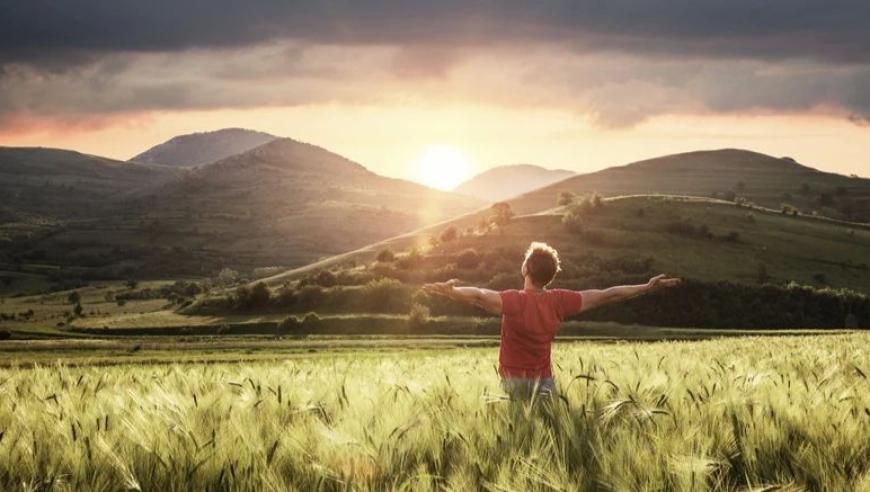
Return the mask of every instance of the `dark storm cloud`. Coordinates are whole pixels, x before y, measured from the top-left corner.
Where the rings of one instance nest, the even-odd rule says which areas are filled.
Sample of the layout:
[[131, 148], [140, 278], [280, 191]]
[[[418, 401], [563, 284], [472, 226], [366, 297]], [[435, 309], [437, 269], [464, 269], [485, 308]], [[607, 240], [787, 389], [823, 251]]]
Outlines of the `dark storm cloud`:
[[309, 2], [218, 0], [160, 1], [124, 0], [79, 0], [75, 1], [15, 0], [5, 3], [0, 21], [0, 57], [7, 61], [34, 61], [60, 63], [64, 53], [88, 54], [115, 51], [171, 51], [192, 48], [233, 48], [279, 39], [294, 39], [318, 43], [474, 45], [536, 41], [562, 43], [579, 50], [625, 50], [666, 54], [691, 53], [707, 56], [732, 56], [770, 58], [808, 57], [833, 61], [870, 61], [870, 3], [865, 0], [841, 1], [809, 0], [681, 0], [483, 1], [451, 0], [383, 1], [333, 0]]
[[0, 10], [0, 127], [20, 116], [81, 119], [121, 112], [252, 107], [340, 102], [369, 103], [416, 93], [440, 102], [452, 99], [508, 105], [523, 104], [571, 109], [591, 116], [603, 126], [629, 126], [656, 114], [680, 112], [805, 111], [829, 108], [859, 123], [870, 117], [870, 1], [760, 0], [456, 1], [377, 1], [329, 0], [318, 2], [202, 0], [178, 1], [10, 0]]

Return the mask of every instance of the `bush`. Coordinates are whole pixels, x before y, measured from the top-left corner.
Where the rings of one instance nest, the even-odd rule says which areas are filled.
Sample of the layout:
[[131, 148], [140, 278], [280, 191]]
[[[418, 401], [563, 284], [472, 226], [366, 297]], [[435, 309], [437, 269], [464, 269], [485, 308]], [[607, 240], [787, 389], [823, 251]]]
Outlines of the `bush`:
[[416, 248], [413, 248], [409, 253], [403, 256], [397, 260], [396, 265], [401, 269], [405, 270], [409, 270], [417, 268], [422, 260], [422, 256]]
[[376, 261], [382, 263], [386, 263], [395, 261], [395, 254], [389, 249], [383, 249], [377, 254]]
[[238, 287], [235, 292], [234, 301], [235, 307], [242, 310], [261, 309], [269, 307], [271, 300], [271, 292], [268, 286], [262, 282], [258, 282], [251, 289], [244, 285]]
[[579, 234], [583, 232], [585, 223], [581, 209], [579, 205], [575, 204], [570, 206], [566, 213], [562, 216], [562, 222], [568, 231]]
[[564, 191], [559, 194], [557, 201], [557, 206], [565, 206], [569, 205], [574, 202], [576, 197], [575, 193], [568, 191]]
[[430, 315], [430, 311], [428, 307], [420, 303], [414, 303], [411, 307], [408, 319], [409, 327], [413, 329], [423, 327], [428, 322]]
[[320, 316], [315, 312], [308, 312], [303, 318], [301, 324], [305, 327], [309, 329], [316, 327], [321, 321]]
[[8, 340], [12, 338], [11, 332], [10, 332], [6, 330], [0, 330], [0, 340]]
[[332, 287], [338, 284], [336, 275], [332, 271], [328, 270], [320, 270], [310, 281], [311, 283], [325, 287]]
[[441, 233], [440, 237], [440, 241], [444, 243], [450, 242], [458, 238], [458, 232], [455, 226], [450, 226]]
[[463, 251], [457, 255], [455, 260], [458, 267], [464, 269], [473, 269], [477, 268], [481, 261], [481, 257], [475, 249], [469, 248]]
[[[296, 316], [288, 316], [277, 325], [278, 330], [283, 333], [296, 331], [302, 326], [304, 322], [299, 320]], [[313, 322], [319, 321], [319, 317], [317, 317], [316, 313], [309, 313], [309, 315], [313, 315], [316, 319], [312, 318], [309, 324]]]
[[490, 217], [490, 221], [495, 224], [501, 226], [508, 224], [515, 215], [510, 205], [506, 202], [499, 202], [492, 205], [491, 210], [493, 214]]
[[410, 306], [411, 291], [410, 287], [395, 279], [384, 278], [370, 282], [361, 288], [360, 307], [368, 312], [389, 313], [396, 313], [407, 312]]

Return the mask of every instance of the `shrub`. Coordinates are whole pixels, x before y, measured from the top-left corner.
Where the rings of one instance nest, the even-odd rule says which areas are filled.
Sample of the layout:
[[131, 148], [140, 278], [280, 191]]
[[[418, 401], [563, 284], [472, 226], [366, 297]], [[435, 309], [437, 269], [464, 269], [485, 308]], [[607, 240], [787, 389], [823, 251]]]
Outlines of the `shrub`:
[[311, 279], [311, 283], [325, 287], [332, 287], [338, 284], [336, 275], [332, 271], [328, 270], [321, 270]]
[[428, 307], [420, 303], [414, 303], [411, 307], [408, 318], [409, 327], [413, 329], [422, 327], [428, 322], [430, 315], [430, 311]]
[[458, 238], [458, 232], [455, 226], [450, 226], [441, 233], [440, 237], [440, 241], [444, 243], [450, 242]]
[[75, 315], [75, 316], [80, 317], [82, 316], [83, 310], [82, 305], [80, 304], [76, 304], [73, 311]]
[[80, 294], [76, 291], [72, 291], [68, 296], [67, 299], [69, 303], [74, 305], [80, 303], [81, 298]]
[[569, 191], [565, 191], [558, 194], [557, 205], [560, 206], [565, 206], [569, 205], [574, 202], [576, 197], [575, 193]]
[[475, 249], [469, 248], [464, 250], [456, 256], [455, 260], [458, 267], [464, 269], [473, 269], [477, 268], [481, 261], [481, 257]]
[[[280, 332], [291, 332], [295, 331], [303, 325], [304, 321], [300, 321], [296, 316], [289, 316], [278, 323], [277, 327]], [[308, 324], [319, 321], [319, 317], [314, 313], [309, 313], [306, 316], [306, 320], [309, 315], [313, 315], [314, 317]]]
[[369, 312], [392, 313], [399, 313], [405, 311], [409, 308], [411, 293], [410, 288], [406, 286], [399, 281], [394, 279], [385, 278], [370, 282], [362, 287], [360, 297], [361, 307]]
[[6, 330], [0, 330], [0, 340], [8, 340], [12, 338], [11, 332], [10, 332]]
[[269, 306], [271, 299], [271, 292], [268, 286], [262, 282], [258, 282], [251, 289], [244, 285], [240, 286], [236, 289], [234, 301], [236, 308], [244, 310], [257, 309], [265, 308]]
[[386, 263], [395, 261], [395, 254], [391, 250], [387, 248], [380, 251], [376, 258], [377, 262]]
[[397, 260], [396, 265], [400, 268], [404, 270], [409, 270], [417, 268], [422, 260], [422, 256], [416, 248], [413, 248], [409, 253], [403, 256]]
[[309, 312], [302, 318], [302, 326], [307, 327], [305, 328], [310, 328], [314, 327], [321, 322], [320, 316], [315, 312]]
[[492, 214], [490, 218], [490, 221], [500, 226], [508, 224], [515, 215], [510, 205], [506, 202], [498, 202], [493, 204], [491, 208]]
[[579, 205], [575, 204], [570, 206], [566, 213], [562, 216], [562, 222], [568, 231], [579, 234], [583, 232], [585, 223], [581, 209]]

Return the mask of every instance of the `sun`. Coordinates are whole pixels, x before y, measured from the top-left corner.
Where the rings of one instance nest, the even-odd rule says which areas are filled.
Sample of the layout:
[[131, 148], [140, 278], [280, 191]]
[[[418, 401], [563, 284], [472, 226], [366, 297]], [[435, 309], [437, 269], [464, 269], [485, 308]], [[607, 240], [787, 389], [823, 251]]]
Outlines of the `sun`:
[[425, 154], [418, 160], [418, 169], [422, 182], [428, 186], [442, 190], [452, 190], [468, 178], [470, 170], [470, 164], [467, 158], [459, 148], [451, 145], [436, 145], [427, 150]]

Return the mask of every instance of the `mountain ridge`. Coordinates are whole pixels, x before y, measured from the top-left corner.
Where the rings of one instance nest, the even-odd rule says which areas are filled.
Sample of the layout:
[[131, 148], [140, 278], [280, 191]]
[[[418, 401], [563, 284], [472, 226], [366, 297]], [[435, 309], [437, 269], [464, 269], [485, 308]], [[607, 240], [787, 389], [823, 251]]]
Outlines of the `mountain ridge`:
[[186, 134], [175, 136], [164, 142], [156, 145], [134, 156], [129, 160], [135, 162], [160, 164], [178, 167], [193, 167], [209, 164], [233, 155], [247, 151], [280, 137], [263, 132], [241, 128], [232, 127], [211, 131]]

